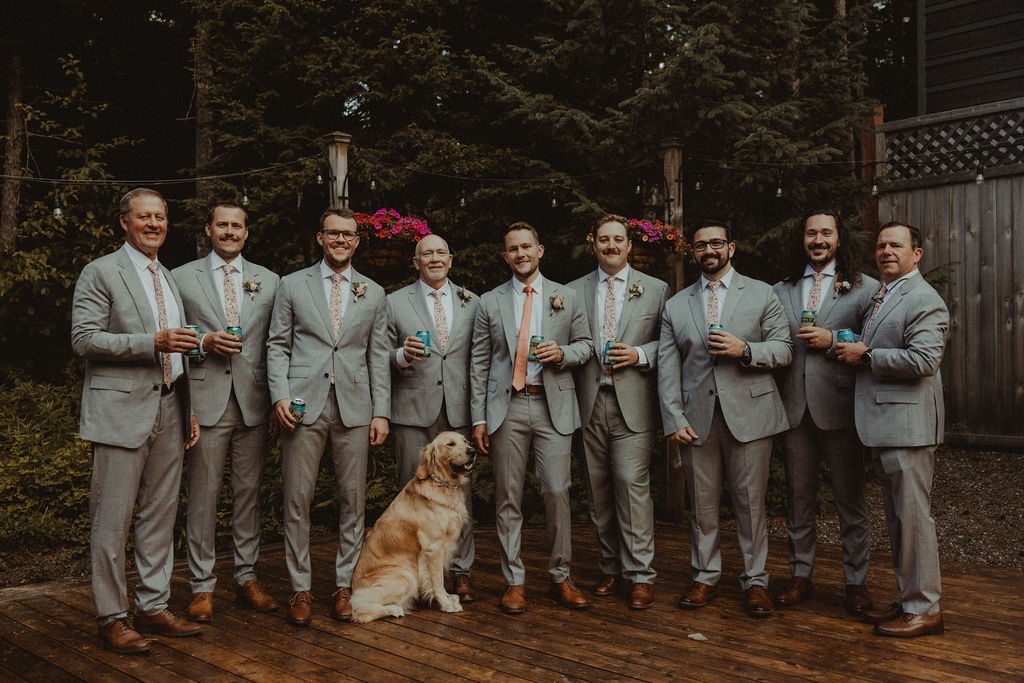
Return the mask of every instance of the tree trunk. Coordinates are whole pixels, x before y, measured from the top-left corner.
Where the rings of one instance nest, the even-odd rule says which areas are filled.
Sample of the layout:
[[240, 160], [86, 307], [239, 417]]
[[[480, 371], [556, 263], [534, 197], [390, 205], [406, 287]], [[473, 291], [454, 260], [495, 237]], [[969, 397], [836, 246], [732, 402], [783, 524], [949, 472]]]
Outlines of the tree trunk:
[[[195, 163], [198, 177], [207, 173], [213, 153], [212, 122], [212, 112], [209, 106], [209, 96], [213, 72], [207, 49], [209, 39], [207, 22], [201, 18], [197, 21], [194, 45], [196, 108], [196, 130]], [[197, 179], [195, 189], [196, 197], [205, 208], [211, 204], [211, 192], [208, 182]], [[206, 235], [201, 231], [196, 236], [196, 256], [200, 259], [210, 251]]]
[[[24, 124], [22, 108], [22, 65], [20, 57], [17, 53], [12, 53], [10, 61], [10, 70], [8, 88], [9, 95], [6, 116], [6, 132], [7, 140], [4, 153], [3, 175], [8, 176], [21, 176], [24, 138], [23, 134]], [[13, 178], [5, 178], [2, 182], [2, 195], [0, 195], [0, 250], [7, 252], [12, 251], [16, 244], [18, 221], [17, 212], [20, 199], [21, 182]]]

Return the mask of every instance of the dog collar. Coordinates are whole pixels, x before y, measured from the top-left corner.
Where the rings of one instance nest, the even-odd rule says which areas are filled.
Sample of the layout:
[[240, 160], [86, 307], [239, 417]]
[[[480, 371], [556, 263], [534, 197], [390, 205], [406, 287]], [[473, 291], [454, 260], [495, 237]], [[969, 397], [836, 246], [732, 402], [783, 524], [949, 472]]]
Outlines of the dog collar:
[[454, 489], [460, 486], [458, 482], [450, 483], [444, 482], [435, 477], [432, 477], [432, 481], [435, 486], [449, 488]]

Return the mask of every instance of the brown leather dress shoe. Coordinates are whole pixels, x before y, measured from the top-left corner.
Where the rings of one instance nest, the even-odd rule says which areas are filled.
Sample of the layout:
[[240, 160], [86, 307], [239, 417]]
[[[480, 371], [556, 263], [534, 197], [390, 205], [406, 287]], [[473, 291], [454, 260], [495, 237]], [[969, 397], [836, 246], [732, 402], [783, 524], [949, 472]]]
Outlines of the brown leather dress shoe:
[[867, 611], [873, 609], [873, 603], [865, 585], [859, 584], [849, 584], [845, 586], [845, 608], [848, 614], [858, 617], [862, 617]]
[[187, 621], [176, 616], [168, 609], [152, 615], [135, 615], [135, 630], [141, 633], [152, 633], [169, 637], [189, 637], [198, 636], [203, 633], [203, 629], [200, 625]]
[[460, 603], [471, 603], [476, 601], [476, 595], [469, 575], [457, 575], [455, 578], [455, 584], [454, 588], [455, 594], [459, 597]]
[[745, 613], [749, 616], [757, 618], [769, 617], [774, 611], [773, 605], [765, 588], [761, 586], [753, 586], [746, 591], [743, 608]]
[[191, 602], [186, 612], [187, 618], [193, 622], [208, 623], [212, 620], [213, 613], [212, 592], [200, 592], [193, 594]]
[[509, 614], [521, 614], [526, 610], [525, 591], [523, 585], [507, 585], [506, 590], [501, 599], [500, 604], [501, 610]]
[[775, 605], [782, 607], [789, 607], [797, 605], [805, 601], [811, 596], [813, 589], [812, 583], [809, 578], [799, 577], [792, 577], [788, 583], [784, 591], [775, 598]]
[[944, 633], [944, 626], [941, 611], [931, 615], [916, 615], [909, 613], [905, 613], [899, 618], [884, 622], [876, 625], [873, 630], [876, 635], [891, 637], [909, 638], [928, 635], [938, 635]]
[[589, 606], [585, 597], [568, 576], [562, 582], [552, 583], [550, 591], [552, 598], [561, 604], [561, 605], [570, 609], [581, 609]]
[[634, 583], [627, 603], [629, 608], [635, 610], [640, 610], [650, 608], [653, 604], [653, 585], [649, 583]]
[[347, 586], [341, 586], [332, 594], [333, 606], [333, 615], [336, 620], [343, 622], [347, 622], [351, 621], [352, 615], [352, 609], [350, 605], [351, 594], [351, 588]]
[[592, 590], [593, 595], [600, 597], [606, 597], [623, 592], [624, 582], [621, 576], [617, 575], [603, 575], [602, 579], [596, 584]]
[[865, 610], [861, 617], [866, 623], [877, 624], [890, 621], [897, 619], [903, 615], [902, 605], [897, 601], [895, 601], [882, 608]]
[[297, 626], [306, 626], [311, 623], [312, 613], [311, 605], [313, 597], [311, 591], [299, 591], [294, 593], [289, 601], [289, 608], [286, 614], [286, 621], [291, 624]]
[[236, 600], [247, 605], [255, 611], [264, 613], [276, 610], [280, 606], [277, 602], [256, 579], [250, 579], [240, 586], [236, 586]]
[[699, 582], [693, 581], [677, 602], [678, 608], [691, 609], [695, 609], [704, 607], [718, 596], [717, 586], [714, 586]]
[[126, 618], [120, 618], [99, 627], [98, 636], [102, 644], [107, 650], [119, 654], [141, 654], [149, 652], [150, 648], [149, 642], [129, 626]]

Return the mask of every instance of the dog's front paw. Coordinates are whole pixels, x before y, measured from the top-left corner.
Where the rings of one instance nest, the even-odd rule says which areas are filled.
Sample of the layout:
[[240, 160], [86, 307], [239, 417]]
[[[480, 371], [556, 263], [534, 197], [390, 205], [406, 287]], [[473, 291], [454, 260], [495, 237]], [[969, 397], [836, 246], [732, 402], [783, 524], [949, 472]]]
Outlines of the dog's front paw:
[[461, 612], [463, 609], [461, 603], [457, 597], [448, 595], [447, 598], [443, 598], [439, 597], [438, 602], [442, 611], [449, 613]]

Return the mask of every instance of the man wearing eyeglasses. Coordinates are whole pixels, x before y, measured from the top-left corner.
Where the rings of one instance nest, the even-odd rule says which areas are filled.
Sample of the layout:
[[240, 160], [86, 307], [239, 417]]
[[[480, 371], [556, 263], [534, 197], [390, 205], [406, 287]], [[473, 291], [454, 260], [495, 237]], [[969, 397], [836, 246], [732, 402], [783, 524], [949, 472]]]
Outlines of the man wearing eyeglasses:
[[[479, 303], [479, 297], [447, 279], [454, 258], [445, 240], [436, 235], [428, 235], [417, 243], [412, 261], [420, 277], [415, 282], [387, 296], [388, 332], [391, 350], [391, 417], [399, 468], [399, 486], [403, 486], [415, 476], [421, 450], [442, 431], [454, 430], [470, 439], [469, 370], [473, 325]], [[477, 600], [469, 575], [475, 555], [472, 516], [472, 483], [467, 480], [462, 488], [468, 515], [449, 566], [455, 592], [463, 604]], [[429, 350], [416, 332], [429, 331]]]
[[[337, 588], [331, 598], [333, 616], [340, 621], [351, 620], [351, 578], [364, 538], [364, 501], [368, 448], [383, 443], [389, 431], [390, 399], [389, 344], [387, 334], [387, 309], [384, 289], [355, 270], [350, 261], [359, 243], [357, 219], [351, 209], [330, 209], [321, 216], [317, 238], [324, 257], [320, 263], [282, 278], [277, 292], [269, 332], [267, 362], [273, 413], [282, 428], [285, 553], [293, 593], [286, 617], [290, 624], [306, 627], [312, 620], [311, 569], [309, 551], [309, 512], [322, 453], [328, 443], [337, 485], [339, 504], [339, 546], [335, 563], [335, 581]], [[294, 398], [305, 401], [305, 413], [298, 418], [289, 408]]]
[[738, 274], [730, 263], [736, 247], [722, 222], [702, 223], [693, 236], [693, 256], [702, 273], [697, 282], [673, 296], [667, 303], [663, 316], [658, 353], [659, 370], [658, 383], [664, 430], [670, 441], [681, 445], [682, 463], [692, 507], [691, 584], [676, 603], [684, 609], [702, 608], [717, 596], [722, 567], [719, 543], [719, 504], [723, 473], [728, 480], [743, 564], [739, 580], [745, 595], [743, 610], [751, 617], [768, 617], [774, 610], [767, 592], [767, 535], [765, 505], [772, 437], [790, 426], [771, 370], [789, 365], [792, 355], [792, 339], [782, 305], [768, 284]]

